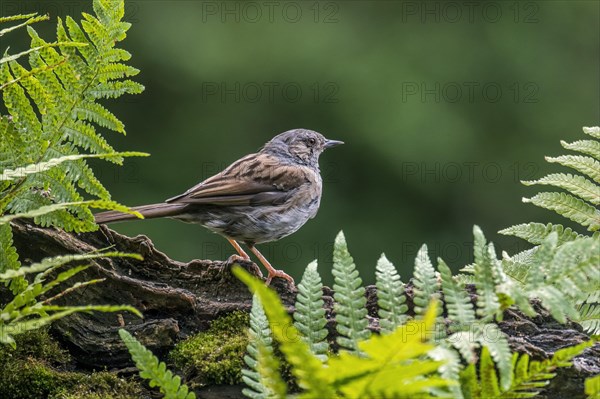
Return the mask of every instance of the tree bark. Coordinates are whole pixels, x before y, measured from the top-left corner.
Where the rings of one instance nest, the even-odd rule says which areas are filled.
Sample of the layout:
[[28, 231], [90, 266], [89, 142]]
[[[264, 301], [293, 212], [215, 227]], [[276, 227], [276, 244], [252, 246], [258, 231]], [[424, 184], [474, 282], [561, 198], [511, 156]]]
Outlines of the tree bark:
[[[142, 254], [143, 261], [127, 258], [103, 258], [89, 262], [90, 267], [77, 275], [70, 283], [102, 278], [104, 282], [92, 285], [61, 298], [65, 304], [124, 304], [134, 306], [144, 314], [143, 320], [127, 313], [118, 314], [97, 312], [77, 314], [53, 323], [53, 332], [68, 349], [82, 368], [97, 369], [124, 369], [132, 366], [131, 359], [117, 333], [118, 329], [125, 327], [159, 357], [166, 355], [176, 342], [192, 334], [206, 330], [215, 318], [235, 310], [249, 311], [251, 307], [251, 295], [245, 286], [230, 274], [231, 261], [196, 260], [186, 263], [175, 261], [156, 249], [146, 236], [126, 237], [104, 226], [94, 233], [72, 234], [56, 229], [39, 227], [28, 221], [19, 221], [12, 224], [15, 244], [24, 263], [38, 261], [45, 257], [77, 253], [86, 253], [105, 249]], [[589, 338], [576, 323], [560, 324], [537, 305], [540, 316], [531, 319], [514, 310], [508, 310], [499, 326], [508, 335], [511, 348], [521, 353], [527, 353], [534, 359], [548, 358], [558, 349], [585, 341]], [[596, 344], [574, 360], [572, 369], [558, 369], [558, 375], [544, 393], [547, 398], [583, 398], [583, 380], [600, 372], [600, 345]], [[291, 312], [297, 291], [284, 280], [275, 279], [272, 285]], [[336, 333], [334, 320], [332, 289], [324, 287], [324, 296], [330, 341], [334, 343]], [[376, 288], [368, 285], [367, 292], [370, 327], [373, 331], [378, 331]], [[256, 276], [261, 276], [259, 268], [251, 262], [240, 262], [241, 266]], [[412, 312], [412, 287], [409, 283], [406, 290], [409, 306]], [[220, 390], [210, 387], [218, 395]]]

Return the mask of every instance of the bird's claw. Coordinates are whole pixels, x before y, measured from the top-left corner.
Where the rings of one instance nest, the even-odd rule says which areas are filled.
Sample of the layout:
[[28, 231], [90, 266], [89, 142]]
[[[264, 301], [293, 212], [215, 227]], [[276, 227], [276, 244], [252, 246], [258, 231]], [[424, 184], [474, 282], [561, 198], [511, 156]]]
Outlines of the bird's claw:
[[238, 263], [236, 264], [251, 262], [254, 267], [255, 270], [258, 275], [259, 278], [263, 278], [263, 275], [260, 269], [256, 264], [256, 263], [252, 262], [250, 258], [246, 258], [242, 256], [236, 254], [232, 254], [226, 261], [227, 265], [232, 266], [232, 265]]
[[266, 285], [269, 286], [271, 282], [271, 280], [275, 277], [279, 277], [286, 280], [290, 283], [291, 286], [295, 286], [294, 279], [286, 273], [281, 270], [277, 270], [273, 269], [274, 270], [270, 270], [266, 280]]

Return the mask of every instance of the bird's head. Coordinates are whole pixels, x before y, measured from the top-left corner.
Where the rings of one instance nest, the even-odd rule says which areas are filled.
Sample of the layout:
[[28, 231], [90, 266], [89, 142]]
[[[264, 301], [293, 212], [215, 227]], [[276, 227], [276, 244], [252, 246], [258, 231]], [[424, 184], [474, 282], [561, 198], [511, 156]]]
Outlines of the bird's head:
[[261, 151], [274, 154], [274, 155], [291, 157], [293, 161], [301, 163], [310, 166], [317, 166], [320, 154], [326, 149], [342, 144], [342, 141], [333, 140], [329, 140], [319, 133], [311, 130], [303, 129], [296, 129], [287, 131], [276, 136], [267, 143]]

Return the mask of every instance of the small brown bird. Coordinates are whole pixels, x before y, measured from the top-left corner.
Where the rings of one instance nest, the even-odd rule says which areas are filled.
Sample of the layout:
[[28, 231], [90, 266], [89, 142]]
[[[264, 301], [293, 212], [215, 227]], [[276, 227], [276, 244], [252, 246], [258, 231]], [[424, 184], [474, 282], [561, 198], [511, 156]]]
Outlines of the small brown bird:
[[[256, 244], [278, 240], [295, 232], [317, 213], [320, 203], [322, 184], [318, 162], [319, 156], [325, 149], [339, 145], [344, 142], [327, 139], [319, 133], [304, 129], [295, 129], [279, 134], [263, 146], [259, 152], [245, 156], [232, 164], [221, 172], [203, 181], [185, 192], [162, 203], [133, 207], [146, 218], [167, 217], [201, 225], [226, 238], [245, 261], [251, 259], [237, 242], [242, 241], [258, 258], [268, 271], [267, 285], [274, 276], [284, 278], [293, 284], [293, 278], [281, 270], [276, 270], [256, 248]], [[137, 219], [135, 216], [114, 211], [96, 213], [95, 218], [98, 224]]]

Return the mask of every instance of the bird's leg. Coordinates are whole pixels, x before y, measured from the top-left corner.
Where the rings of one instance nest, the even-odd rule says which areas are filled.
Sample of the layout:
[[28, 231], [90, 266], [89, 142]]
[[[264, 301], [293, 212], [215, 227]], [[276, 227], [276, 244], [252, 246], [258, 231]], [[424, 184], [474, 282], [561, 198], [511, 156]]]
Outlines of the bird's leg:
[[238, 258], [238, 255], [233, 255], [228, 259], [233, 261], [238, 260], [242, 260], [249, 261], [251, 260], [249, 256], [241, 247], [236, 241], [230, 238], [226, 237], [226, 238], [229, 242], [235, 249], [238, 252], [239, 256]]
[[[232, 239], [225, 237], [231, 244], [235, 248], [239, 255], [235, 254], [231, 255], [226, 262], [231, 265], [237, 262], [238, 263], [241, 261], [251, 262], [250, 256], [246, 253], [236, 241]], [[256, 268], [257, 273], [262, 279], [262, 273], [259, 267], [252, 263]]]
[[263, 265], [268, 271], [268, 277], [267, 275], [266, 285], [269, 285], [273, 277], [279, 277], [284, 279], [291, 283], [293, 287], [294, 283], [293, 278], [281, 270], [277, 270], [273, 268], [269, 261], [259, 252], [257, 248], [252, 245], [248, 245], [251, 252], [255, 254]]

